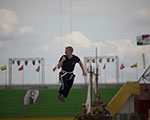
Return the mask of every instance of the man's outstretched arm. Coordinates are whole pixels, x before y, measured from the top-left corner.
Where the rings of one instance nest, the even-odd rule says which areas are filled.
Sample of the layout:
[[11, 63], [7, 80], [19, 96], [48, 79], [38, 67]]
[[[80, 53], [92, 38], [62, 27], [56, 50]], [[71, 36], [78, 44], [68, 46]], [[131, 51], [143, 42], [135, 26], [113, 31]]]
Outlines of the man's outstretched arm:
[[80, 60], [79, 64], [82, 70], [83, 74], [83, 76], [86, 76], [87, 74], [85, 71], [82, 61]]

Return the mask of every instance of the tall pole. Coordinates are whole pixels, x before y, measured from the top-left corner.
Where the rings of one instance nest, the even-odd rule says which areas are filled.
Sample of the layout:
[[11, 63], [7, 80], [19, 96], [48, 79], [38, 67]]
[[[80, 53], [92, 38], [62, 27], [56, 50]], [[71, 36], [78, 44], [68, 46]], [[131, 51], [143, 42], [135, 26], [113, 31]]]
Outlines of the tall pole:
[[99, 68], [97, 60], [98, 59], [97, 52], [97, 47], [96, 50], [96, 72], [95, 76], [96, 88], [96, 100], [97, 106], [100, 100], [100, 95], [98, 91], [98, 72]]
[[8, 77], [9, 81], [9, 86], [13, 85], [12, 84], [12, 60], [13, 59], [9, 58], [8, 68], [9, 72], [8, 70], [8, 76], [9, 78]]
[[123, 69], [122, 71], [122, 84], [123, 82]]
[[138, 66], [137, 64], [136, 71], [136, 80], [138, 80]]
[[70, 0], [70, 26], [71, 38], [71, 44], [73, 47], [72, 36], [72, 0]]
[[[39, 70], [39, 87], [40, 85], [40, 71], [42, 70]], [[39, 65], [40, 67], [40, 64]]]
[[[60, 34], [61, 46], [61, 55], [63, 53], [62, 50], [63, 43], [62, 38], [62, 33], [63, 35], [62, 30], [62, 26], [63, 28], [62, 23], [62, 1], [60, 0]], [[42, 77], [42, 79], [43, 79], [43, 78]]]
[[106, 67], [105, 69], [105, 85], [106, 83]]
[[90, 91], [91, 99], [90, 97], [91, 101], [91, 106], [93, 102], [93, 82], [92, 84], [93, 75], [92, 66], [90, 62], [90, 86], [91, 84], [90, 89], [91, 87]]
[[143, 52], [142, 55], [143, 65], [143, 69], [147, 68], [146, 67], [145, 54]]
[[96, 78], [95, 76], [96, 84], [96, 96], [98, 96], [98, 69], [97, 56], [97, 46], [96, 49]]
[[96, 48], [96, 68], [98, 68], [98, 64], [97, 59], [98, 59], [97, 52], [97, 46]]
[[[88, 72], [87, 69], [87, 59], [88, 58], [84, 57], [84, 63], [85, 71]], [[87, 85], [87, 76], [85, 76], [84, 79], [85, 85]]]
[[7, 86], [7, 69], [6, 67], [5, 74], [5, 86]]
[[102, 79], [101, 69], [99, 73], [100, 77], [100, 82], [102, 83], [103, 80]]
[[[24, 86], [24, 68], [23, 67], [22, 74], [23, 74], [23, 86]], [[23, 66], [24, 67], [24, 66]]]
[[41, 58], [42, 64], [41, 62], [41, 66], [42, 76], [41, 74], [42, 82], [43, 86], [45, 83], [45, 62], [44, 58]]
[[115, 56], [116, 62], [116, 82], [119, 83], [119, 56]]

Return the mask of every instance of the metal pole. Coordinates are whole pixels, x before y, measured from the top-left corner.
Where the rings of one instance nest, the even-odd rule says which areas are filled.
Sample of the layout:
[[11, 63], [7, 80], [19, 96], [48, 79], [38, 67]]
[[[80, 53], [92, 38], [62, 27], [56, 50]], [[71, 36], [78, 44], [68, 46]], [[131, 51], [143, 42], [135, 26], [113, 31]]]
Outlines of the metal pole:
[[143, 52], [142, 55], [143, 65], [143, 69], [147, 68], [146, 67], [145, 54]]
[[98, 60], [97, 51], [97, 46], [96, 48], [96, 68], [98, 68], [98, 67], [97, 58]]
[[5, 86], [7, 86], [7, 67], [6, 65], [5, 77]]
[[122, 71], [122, 84], [123, 82], [123, 69]]
[[93, 75], [91, 74], [93, 74], [92, 70], [92, 66], [90, 64], [90, 82], [91, 88], [90, 92], [91, 96], [91, 105], [92, 107], [93, 99], [93, 88], [92, 79]]
[[24, 86], [24, 65], [23, 67], [22, 73], [23, 75], [23, 88]]
[[106, 83], [106, 67], [105, 69], [105, 85]]
[[[40, 74], [41, 70], [39, 70], [39, 87], [40, 85]], [[39, 65], [40, 67], [40, 64]]]
[[138, 65], [137, 63], [136, 72], [136, 80], [138, 80]]
[[119, 57], [117, 56], [115, 56], [116, 60], [116, 82], [119, 83]]
[[9, 80], [9, 84], [11, 87], [12, 83], [12, 60], [13, 59], [9, 58], [8, 68], [9, 72], [8, 70]]
[[98, 60], [97, 53], [97, 46], [96, 48], [96, 72], [95, 76], [96, 88], [96, 96], [97, 100], [96, 98], [97, 102], [96, 100], [97, 104], [99, 102], [99, 98], [98, 87], [98, 65], [97, 58]]
[[[87, 74], [87, 59], [88, 58], [84, 57], [84, 67]], [[87, 76], [85, 76], [84, 79], [85, 85], [87, 85]]]
[[71, 44], [73, 47], [72, 38], [72, 0], [70, 0], [70, 25], [71, 37]]
[[44, 58], [41, 58], [42, 64], [41, 68], [42, 67], [41, 71], [42, 69], [42, 83], [44, 86], [45, 82], [45, 62]]

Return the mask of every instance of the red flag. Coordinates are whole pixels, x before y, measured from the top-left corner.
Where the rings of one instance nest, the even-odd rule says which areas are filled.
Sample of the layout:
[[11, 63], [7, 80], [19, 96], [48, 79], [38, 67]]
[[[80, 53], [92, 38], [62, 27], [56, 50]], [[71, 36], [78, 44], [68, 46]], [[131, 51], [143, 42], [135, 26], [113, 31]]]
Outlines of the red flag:
[[125, 68], [126, 67], [122, 64], [121, 63], [120, 70], [121, 70]]
[[24, 69], [23, 64], [18, 70], [18, 71], [22, 71]]
[[146, 39], [144, 38], [149, 38], [150, 36], [149, 34], [145, 35], [142, 35], [142, 40]]
[[106, 67], [106, 64], [104, 64], [103, 69], [107, 68]]
[[38, 73], [40, 70], [40, 66], [38, 66], [36, 70]]

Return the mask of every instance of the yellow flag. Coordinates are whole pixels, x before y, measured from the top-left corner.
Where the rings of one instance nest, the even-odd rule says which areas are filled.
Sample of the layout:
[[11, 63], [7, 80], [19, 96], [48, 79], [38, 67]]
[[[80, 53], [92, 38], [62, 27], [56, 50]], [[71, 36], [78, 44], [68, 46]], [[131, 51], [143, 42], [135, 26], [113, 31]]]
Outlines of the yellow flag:
[[137, 67], [137, 63], [134, 64], [130, 66], [132, 68]]
[[5, 65], [0, 68], [2, 72], [3, 71], [6, 70], [7, 66]]

